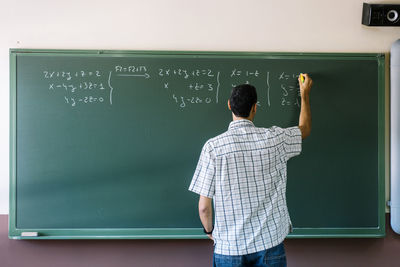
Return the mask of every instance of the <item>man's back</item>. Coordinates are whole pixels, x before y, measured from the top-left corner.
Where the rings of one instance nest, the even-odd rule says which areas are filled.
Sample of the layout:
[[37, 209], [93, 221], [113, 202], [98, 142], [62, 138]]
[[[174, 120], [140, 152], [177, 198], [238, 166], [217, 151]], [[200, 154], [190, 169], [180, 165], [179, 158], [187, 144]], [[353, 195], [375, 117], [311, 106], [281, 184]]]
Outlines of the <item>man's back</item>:
[[289, 158], [299, 154], [301, 150], [301, 133], [298, 127], [285, 129], [274, 127], [268, 129], [255, 127], [250, 120], [237, 120], [230, 124], [228, 131], [208, 141], [204, 147], [190, 189], [197, 193], [214, 199], [215, 217], [215, 229], [213, 234], [216, 244], [215, 253], [226, 255], [242, 255], [252, 253], [273, 247], [281, 243], [288, 233], [291, 225], [286, 203], [286, 163]]

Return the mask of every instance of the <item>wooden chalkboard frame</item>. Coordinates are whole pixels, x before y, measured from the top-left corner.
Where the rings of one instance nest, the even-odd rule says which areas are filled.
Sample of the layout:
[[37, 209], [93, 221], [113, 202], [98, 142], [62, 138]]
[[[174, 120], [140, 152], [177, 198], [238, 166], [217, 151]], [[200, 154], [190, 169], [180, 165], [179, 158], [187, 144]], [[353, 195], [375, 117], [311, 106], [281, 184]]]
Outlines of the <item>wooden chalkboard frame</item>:
[[[376, 60], [378, 67], [378, 140], [378, 183], [377, 187], [378, 195], [378, 227], [370, 228], [295, 228], [288, 238], [338, 238], [361, 237], [368, 238], [385, 236], [385, 159], [386, 155], [385, 146], [385, 108], [386, 104], [385, 99], [385, 55], [378, 53], [282, 53], [260, 52], [220, 52], [186, 51], [145, 51], [105, 50], [58, 50], [36, 49], [10, 49], [10, 173], [9, 238], [14, 239], [202, 239], [207, 238], [199, 228], [176, 228], [100, 229], [17, 229], [16, 224], [16, 203], [17, 199], [16, 184], [17, 175], [16, 170], [16, 103], [17, 55], [30, 53], [31, 54], [45, 55], [82, 56], [105, 55], [115, 57], [120, 57], [126, 55], [143, 55], [156, 57], [160, 55], [169, 56], [191, 56], [196, 55], [219, 56], [226, 56], [232, 58], [239, 58], [254, 57], [274, 59], [297, 59], [306, 57], [308, 59], [339, 59]], [[22, 236], [22, 232], [39, 232], [39, 236]]]

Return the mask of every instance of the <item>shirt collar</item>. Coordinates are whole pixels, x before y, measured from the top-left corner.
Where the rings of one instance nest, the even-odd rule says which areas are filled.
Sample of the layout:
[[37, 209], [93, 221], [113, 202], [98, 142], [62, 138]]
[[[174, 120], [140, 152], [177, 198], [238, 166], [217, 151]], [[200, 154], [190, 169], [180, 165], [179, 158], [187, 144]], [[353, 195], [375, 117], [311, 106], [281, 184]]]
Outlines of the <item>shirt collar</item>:
[[255, 127], [252, 121], [245, 119], [239, 119], [241, 120], [236, 120], [231, 122], [229, 125], [229, 130], [245, 127]]

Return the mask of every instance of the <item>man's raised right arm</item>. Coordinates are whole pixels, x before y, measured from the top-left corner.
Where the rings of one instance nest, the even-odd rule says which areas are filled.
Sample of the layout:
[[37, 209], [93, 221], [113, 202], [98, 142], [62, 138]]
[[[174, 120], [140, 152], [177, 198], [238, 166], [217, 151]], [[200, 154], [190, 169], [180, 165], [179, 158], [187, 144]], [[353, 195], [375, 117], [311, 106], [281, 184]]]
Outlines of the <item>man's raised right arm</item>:
[[[301, 97], [301, 107], [299, 119], [299, 125], [298, 125], [301, 131], [302, 137], [302, 139], [304, 139], [310, 135], [311, 129], [311, 116], [310, 101], [309, 96], [312, 85], [312, 80], [309, 76], [308, 74], [302, 74], [299, 76], [299, 81]], [[304, 79], [304, 82], [301, 81], [301, 75], [303, 75]]]

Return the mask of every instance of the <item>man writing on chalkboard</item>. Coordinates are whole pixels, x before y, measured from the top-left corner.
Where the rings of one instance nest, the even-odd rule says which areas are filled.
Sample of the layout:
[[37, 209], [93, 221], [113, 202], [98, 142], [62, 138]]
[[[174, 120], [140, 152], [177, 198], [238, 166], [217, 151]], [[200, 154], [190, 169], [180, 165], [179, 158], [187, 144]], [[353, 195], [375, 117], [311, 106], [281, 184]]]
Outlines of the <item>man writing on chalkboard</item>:
[[[301, 106], [298, 126], [284, 129], [274, 126], [270, 128], [259, 128], [254, 126], [253, 122], [257, 109], [257, 96], [255, 87], [246, 84], [237, 86], [233, 89], [228, 103], [233, 119], [226, 132], [207, 141], [202, 150], [189, 190], [200, 195], [199, 206], [199, 214], [205, 232], [215, 243], [214, 257], [213, 261], [215, 267], [236, 266], [286, 266], [286, 257], [283, 245], [283, 241], [291, 230], [291, 223], [286, 203], [287, 161], [292, 157], [300, 154], [301, 150], [302, 139], [310, 135], [311, 127], [311, 114], [309, 100], [309, 95], [313, 80], [306, 74], [300, 74], [299, 79], [301, 98]], [[215, 224], [212, 219], [212, 200], [214, 200]]]

